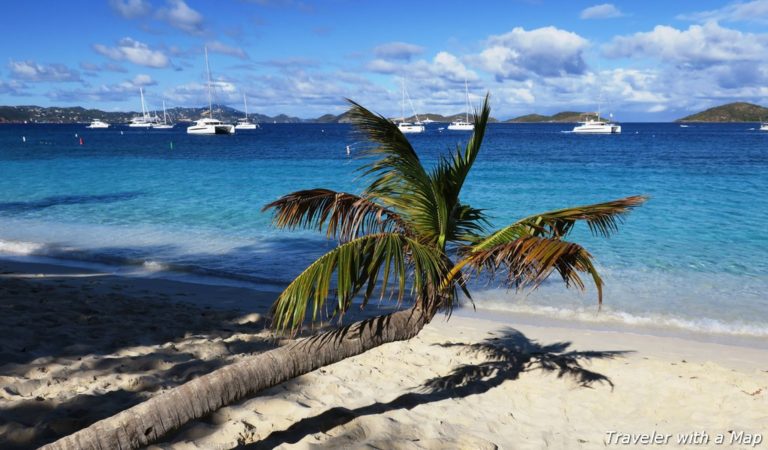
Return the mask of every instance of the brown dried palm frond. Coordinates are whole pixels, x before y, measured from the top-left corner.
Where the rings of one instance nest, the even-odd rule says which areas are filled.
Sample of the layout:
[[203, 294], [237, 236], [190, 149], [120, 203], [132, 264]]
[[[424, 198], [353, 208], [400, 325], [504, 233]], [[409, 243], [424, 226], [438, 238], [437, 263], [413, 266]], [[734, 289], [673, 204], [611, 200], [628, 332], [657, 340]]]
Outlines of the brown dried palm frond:
[[486, 270], [492, 279], [500, 272], [506, 273], [506, 284], [517, 289], [528, 287], [537, 287], [554, 271], [558, 272], [568, 288], [573, 285], [584, 291], [585, 285], [578, 273], [587, 273], [592, 277], [598, 293], [598, 304], [602, 305], [602, 289], [603, 283], [592, 261], [592, 255], [580, 245], [558, 239], [544, 238], [536, 236], [527, 236], [470, 253], [461, 264], [473, 268], [478, 272]]
[[371, 233], [396, 232], [411, 234], [408, 226], [398, 214], [368, 199], [347, 193], [318, 188], [293, 192], [265, 206], [263, 210], [274, 209], [273, 224], [279, 228], [313, 228], [321, 230], [325, 227], [327, 238], [335, 238], [343, 242]]

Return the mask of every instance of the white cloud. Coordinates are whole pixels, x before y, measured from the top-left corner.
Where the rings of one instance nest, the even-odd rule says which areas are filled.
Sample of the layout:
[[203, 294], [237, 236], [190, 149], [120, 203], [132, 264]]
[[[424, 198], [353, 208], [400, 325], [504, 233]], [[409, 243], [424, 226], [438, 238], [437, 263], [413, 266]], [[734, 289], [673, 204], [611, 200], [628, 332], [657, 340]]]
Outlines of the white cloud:
[[249, 59], [248, 54], [241, 48], [229, 46], [219, 41], [211, 41], [206, 44], [209, 51], [236, 57], [244, 60]]
[[667, 26], [659, 25], [649, 32], [640, 32], [633, 35], [615, 37], [605, 50], [607, 57], [633, 57], [644, 56], [658, 59], [665, 62], [697, 68], [740, 61], [762, 61], [768, 53], [768, 34], [756, 35], [722, 27], [713, 21], [702, 25], [692, 25], [686, 31]]
[[0, 94], [3, 94], [17, 96], [24, 96], [29, 95], [25, 90], [29, 87], [24, 83], [17, 80], [10, 80], [8, 81], [0, 80]]
[[167, 0], [168, 7], [160, 10], [158, 13], [158, 17], [164, 20], [174, 27], [190, 34], [202, 34], [204, 18], [199, 12], [189, 7], [184, 0]]
[[583, 51], [588, 47], [588, 41], [577, 34], [549, 26], [528, 31], [518, 26], [506, 34], [492, 36], [487, 40], [487, 46], [476, 59], [480, 66], [495, 75], [497, 80], [509, 79], [516, 80], [522, 80], [535, 75], [543, 77], [559, 77], [571, 74], [582, 74], [586, 68], [586, 64], [583, 59]]
[[129, 19], [145, 15], [150, 12], [150, 5], [144, 0], [110, 0], [110, 4], [117, 13], [123, 17]]
[[700, 22], [716, 21], [727, 22], [749, 22], [768, 23], [768, 0], [754, 0], [746, 2], [735, 2], [718, 9], [682, 15], [678, 16], [678, 19], [695, 21]]
[[21, 80], [37, 82], [77, 82], [82, 81], [78, 72], [69, 68], [62, 64], [54, 64], [44, 65], [36, 63], [32, 61], [17, 61], [11, 60], [9, 63], [9, 68], [13, 77]]
[[412, 44], [401, 42], [392, 42], [390, 43], [380, 45], [374, 48], [374, 54], [377, 58], [386, 59], [404, 60], [406, 61], [411, 59], [412, 57], [423, 53], [424, 49], [423, 47]]
[[138, 74], [129, 82], [134, 86], [148, 86], [155, 85], [158, 83], [152, 79], [152, 77], [146, 74]]
[[591, 6], [581, 11], [580, 18], [583, 19], [605, 19], [622, 17], [623, 15], [621, 11], [612, 4], [608, 3]]
[[167, 67], [170, 63], [169, 59], [161, 50], [153, 50], [145, 44], [130, 38], [123, 38], [118, 43], [118, 47], [110, 47], [100, 44], [95, 44], [93, 47], [95, 51], [111, 59], [119, 61], [126, 60], [138, 65], [156, 68], [162, 68]]

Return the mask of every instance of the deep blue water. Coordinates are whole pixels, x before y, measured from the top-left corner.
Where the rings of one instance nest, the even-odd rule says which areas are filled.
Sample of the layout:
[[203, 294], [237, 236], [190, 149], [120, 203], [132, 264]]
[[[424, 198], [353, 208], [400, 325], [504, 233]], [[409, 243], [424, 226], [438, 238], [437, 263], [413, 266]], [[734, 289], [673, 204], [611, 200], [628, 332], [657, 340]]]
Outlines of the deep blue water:
[[[596, 318], [594, 293], [569, 292], [553, 281], [531, 295], [477, 287], [477, 307], [538, 313], [573, 319], [649, 323], [717, 332], [768, 335], [768, 133], [756, 131], [756, 124], [696, 124], [683, 129], [676, 124], [624, 124], [621, 136], [584, 136], [565, 133], [572, 124], [490, 124], [481, 155], [465, 187], [464, 201], [488, 211], [497, 227], [535, 212], [638, 194], [650, 195], [652, 200], [629, 216], [621, 231], [609, 240], [592, 238], [584, 227], [573, 236], [596, 256], [607, 285], [604, 311]], [[283, 285], [332, 244], [315, 233], [274, 230], [261, 206], [292, 190], [320, 187], [357, 192], [362, 184], [355, 169], [362, 162], [355, 156], [363, 146], [348, 125], [264, 124], [261, 130], [239, 132], [233, 136], [187, 136], [183, 127], [172, 130], [137, 131], [115, 126], [106, 130], [88, 130], [82, 125], [0, 125], [0, 251], [139, 266], [153, 271], [166, 268]], [[439, 124], [431, 124], [425, 134], [408, 137], [427, 165], [468, 138], [468, 133], [437, 131]]]

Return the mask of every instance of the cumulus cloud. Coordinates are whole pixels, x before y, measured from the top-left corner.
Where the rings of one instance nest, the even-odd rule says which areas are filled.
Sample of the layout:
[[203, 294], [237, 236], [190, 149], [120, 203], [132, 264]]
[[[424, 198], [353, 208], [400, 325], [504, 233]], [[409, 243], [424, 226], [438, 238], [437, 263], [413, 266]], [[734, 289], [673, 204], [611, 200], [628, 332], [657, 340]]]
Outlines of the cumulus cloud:
[[78, 71], [70, 69], [66, 66], [62, 64], [53, 64], [45, 65], [36, 63], [32, 61], [18, 61], [10, 60], [9, 67], [11, 73], [14, 78], [26, 81], [37, 82], [78, 82], [82, 81]]
[[209, 51], [211, 52], [223, 54], [235, 57], [241, 59], [245, 60], [249, 58], [248, 54], [241, 48], [233, 47], [225, 44], [219, 41], [211, 41], [206, 44]]
[[189, 7], [184, 0], [167, 0], [167, 7], [158, 11], [158, 17], [178, 29], [191, 34], [202, 34], [204, 18], [199, 12]]
[[641, 32], [628, 36], [616, 36], [605, 49], [606, 56], [615, 58], [645, 56], [658, 59], [662, 61], [694, 68], [699, 68], [740, 61], [762, 61], [768, 51], [768, 34], [756, 35], [722, 27], [713, 21], [702, 25], [692, 25], [686, 31], [667, 26], [659, 25], [649, 32]]
[[25, 96], [29, 95], [26, 90], [28, 86], [24, 83], [20, 81], [16, 80], [10, 80], [8, 81], [0, 80], [0, 94], [16, 96]]
[[149, 46], [143, 43], [128, 37], [119, 41], [117, 47], [110, 47], [100, 44], [95, 44], [93, 47], [95, 51], [113, 60], [120, 61], [126, 60], [135, 64], [148, 67], [159, 68], [167, 67], [170, 63], [169, 59], [162, 51], [149, 48]]
[[[121, 82], [113, 84], [103, 84], [96, 86], [87, 86], [83, 88], [75, 89], [57, 89], [47, 93], [47, 95], [51, 100], [65, 102], [76, 102], [79, 104], [84, 101], [105, 102], [114, 102], [135, 101], [138, 106], [138, 92], [140, 87], [152, 86], [158, 84], [148, 75], [144, 74], [140, 74], [131, 79], [127, 79]], [[149, 100], [152, 96], [145, 91], [145, 95]]]
[[545, 77], [560, 77], [566, 75], [575, 75], [583, 73], [587, 67], [582, 54], [588, 45], [588, 41], [577, 34], [549, 26], [528, 31], [518, 26], [506, 34], [490, 36], [487, 42], [487, 46], [476, 59], [480, 66], [493, 74], [497, 80], [511, 79], [516, 80], [522, 80], [534, 75]]
[[403, 60], [408, 61], [414, 56], [421, 54], [424, 50], [424, 48], [416, 45], [402, 42], [392, 42], [377, 46], [374, 50], [374, 55], [378, 58], [388, 60]]
[[580, 18], [583, 19], [605, 19], [622, 17], [623, 15], [621, 11], [617, 7], [609, 3], [591, 6], [581, 11]]
[[749, 22], [768, 23], [768, 0], [755, 0], [746, 2], [735, 2], [718, 9], [686, 14], [678, 16], [678, 19], [700, 22], [716, 21], [725, 22]]
[[110, 0], [110, 6], [120, 15], [125, 18], [130, 19], [142, 16], [148, 14], [150, 10], [150, 5], [144, 0]]

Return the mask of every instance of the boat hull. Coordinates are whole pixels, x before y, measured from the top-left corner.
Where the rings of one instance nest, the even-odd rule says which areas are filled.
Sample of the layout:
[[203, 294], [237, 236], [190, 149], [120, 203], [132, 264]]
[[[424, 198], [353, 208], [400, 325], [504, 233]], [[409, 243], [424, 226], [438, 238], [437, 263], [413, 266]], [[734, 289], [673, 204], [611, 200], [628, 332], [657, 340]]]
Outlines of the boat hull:
[[415, 124], [400, 123], [397, 128], [403, 133], [421, 133], [425, 131], [424, 125], [419, 124]]
[[235, 134], [235, 127], [232, 125], [226, 125], [195, 126], [187, 127], [187, 134], [204, 135]]
[[457, 131], [473, 131], [474, 129], [474, 124], [470, 123], [462, 122], [456, 122], [449, 124], [447, 127], [448, 130]]

